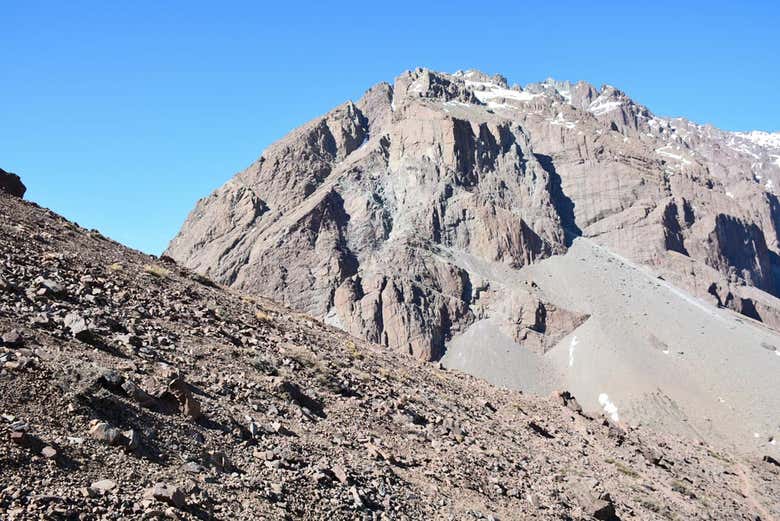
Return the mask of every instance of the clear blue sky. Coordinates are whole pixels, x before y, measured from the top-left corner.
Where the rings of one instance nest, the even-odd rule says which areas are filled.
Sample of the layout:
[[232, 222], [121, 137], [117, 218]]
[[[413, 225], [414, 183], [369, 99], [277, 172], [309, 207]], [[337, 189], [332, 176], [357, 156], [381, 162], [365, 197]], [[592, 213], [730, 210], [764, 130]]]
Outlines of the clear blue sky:
[[28, 198], [86, 226], [146, 252], [160, 254], [196, 201], [256, 159], [265, 147], [293, 128], [348, 99], [356, 99], [370, 85], [418, 65], [445, 71], [473, 68], [505, 74], [510, 81], [523, 84], [548, 77], [614, 84], [660, 115], [679, 115], [732, 130], [780, 130], [780, 36], [780, 8], [776, 1], [732, 2], [601, 2], [540, 1], [528, 2], [276, 2], [110, 2], [8, 0], [0, 4], [0, 167], [19, 173], [28, 186]]

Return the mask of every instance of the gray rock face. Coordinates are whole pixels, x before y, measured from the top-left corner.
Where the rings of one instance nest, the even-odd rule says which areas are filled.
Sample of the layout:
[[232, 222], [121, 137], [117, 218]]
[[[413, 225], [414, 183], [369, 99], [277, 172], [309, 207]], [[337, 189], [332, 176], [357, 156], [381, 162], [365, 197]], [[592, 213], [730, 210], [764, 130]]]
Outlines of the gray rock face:
[[196, 205], [165, 254], [221, 283], [269, 296], [369, 340], [430, 360], [440, 357], [448, 338], [479, 318], [502, 316], [507, 332], [541, 350], [582, 322], [578, 315], [547, 305], [549, 324], [540, 330], [536, 315], [540, 305], [533, 289], [508, 291], [501, 282], [520, 268], [544, 257], [565, 252], [572, 238], [582, 234], [634, 261], [647, 264], [690, 291], [776, 326], [780, 325], [777, 302], [780, 205], [774, 191], [780, 180], [780, 134], [732, 133], [678, 119], [659, 118], [614, 87], [549, 80], [521, 88], [475, 71], [446, 74], [418, 69], [371, 88], [357, 103], [349, 102], [295, 130], [265, 151], [259, 160]]
[[17, 197], [22, 198], [26, 192], [26, 188], [18, 175], [6, 171], [0, 168], [0, 192], [5, 192]]

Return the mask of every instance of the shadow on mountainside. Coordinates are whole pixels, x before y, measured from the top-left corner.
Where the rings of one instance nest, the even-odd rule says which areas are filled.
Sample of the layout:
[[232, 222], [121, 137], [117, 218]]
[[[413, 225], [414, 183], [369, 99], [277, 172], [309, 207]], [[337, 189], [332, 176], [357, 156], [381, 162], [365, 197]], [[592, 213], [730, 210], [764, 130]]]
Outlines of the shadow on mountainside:
[[561, 219], [561, 223], [565, 233], [565, 243], [567, 247], [571, 246], [574, 239], [582, 235], [581, 229], [577, 226], [574, 211], [575, 203], [563, 192], [561, 178], [556, 170], [551, 156], [542, 154], [534, 154], [542, 167], [548, 174], [550, 178], [550, 191], [553, 204]]

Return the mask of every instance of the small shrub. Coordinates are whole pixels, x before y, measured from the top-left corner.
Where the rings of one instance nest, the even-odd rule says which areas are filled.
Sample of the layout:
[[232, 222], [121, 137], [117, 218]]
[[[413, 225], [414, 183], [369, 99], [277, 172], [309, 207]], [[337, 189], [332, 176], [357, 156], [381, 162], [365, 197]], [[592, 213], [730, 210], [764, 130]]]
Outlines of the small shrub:
[[640, 478], [639, 474], [634, 470], [628, 466], [622, 463], [623, 462], [616, 461], [615, 464], [616, 469], [623, 474], [633, 478]]
[[192, 280], [205, 286], [215, 288], [219, 286], [206, 276], [201, 275], [197, 273], [191, 275]]
[[260, 372], [267, 375], [272, 376], [278, 375], [278, 371], [272, 358], [264, 354], [257, 354], [252, 360], [251, 365]]
[[144, 272], [158, 278], [166, 278], [171, 273], [166, 269], [160, 266], [154, 265], [152, 264], [148, 264], [143, 267]]
[[354, 358], [362, 360], [363, 358], [363, 354], [359, 351], [357, 345], [351, 340], [347, 342], [347, 346], [351, 352], [351, 353]]
[[686, 484], [679, 480], [673, 480], [671, 484], [671, 489], [676, 492], [680, 493], [682, 495], [687, 496], [693, 499], [696, 498], [695, 494], [691, 492]]
[[308, 368], [313, 368], [321, 366], [319, 360], [316, 355], [316, 354], [302, 347], [296, 346], [288, 346], [284, 351], [285, 356], [296, 362], [303, 367]]

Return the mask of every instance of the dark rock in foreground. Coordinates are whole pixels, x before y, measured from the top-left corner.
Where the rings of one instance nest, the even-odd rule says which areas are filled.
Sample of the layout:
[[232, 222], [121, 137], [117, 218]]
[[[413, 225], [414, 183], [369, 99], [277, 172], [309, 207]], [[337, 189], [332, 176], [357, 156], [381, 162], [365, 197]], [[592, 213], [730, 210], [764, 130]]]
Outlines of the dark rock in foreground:
[[0, 168], [0, 192], [5, 192], [17, 197], [22, 198], [26, 192], [26, 188], [18, 175], [6, 171]]

